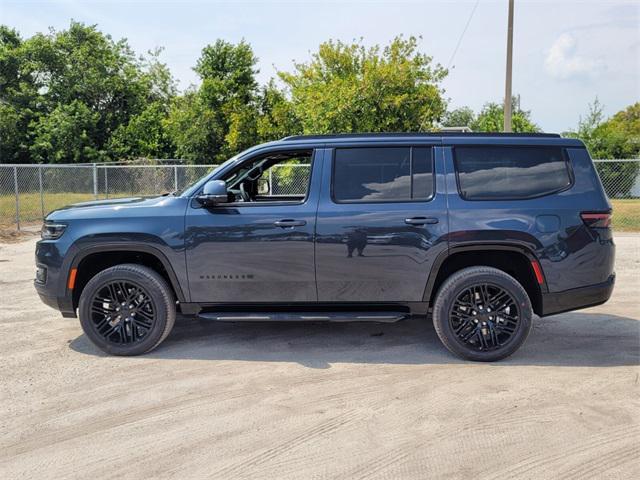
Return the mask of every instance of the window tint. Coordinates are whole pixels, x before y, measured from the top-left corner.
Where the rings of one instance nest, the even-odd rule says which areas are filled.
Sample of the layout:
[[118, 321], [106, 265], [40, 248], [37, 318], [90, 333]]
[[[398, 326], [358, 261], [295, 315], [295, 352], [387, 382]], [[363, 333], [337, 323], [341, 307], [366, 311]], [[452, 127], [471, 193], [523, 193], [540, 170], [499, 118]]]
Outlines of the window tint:
[[412, 189], [412, 198], [424, 200], [429, 199], [433, 193], [433, 187], [432, 154], [433, 148], [424, 147], [413, 148], [413, 157], [412, 180], [413, 184]]
[[571, 181], [567, 165], [561, 148], [553, 147], [483, 147], [455, 147], [455, 156], [461, 193], [464, 198], [474, 200], [503, 199], [524, 199], [549, 194], [569, 186]]
[[424, 200], [430, 198], [433, 192], [432, 149], [424, 147], [417, 148], [403, 147], [380, 147], [376, 148], [355, 148], [335, 149], [333, 194], [336, 201], [397, 201]]

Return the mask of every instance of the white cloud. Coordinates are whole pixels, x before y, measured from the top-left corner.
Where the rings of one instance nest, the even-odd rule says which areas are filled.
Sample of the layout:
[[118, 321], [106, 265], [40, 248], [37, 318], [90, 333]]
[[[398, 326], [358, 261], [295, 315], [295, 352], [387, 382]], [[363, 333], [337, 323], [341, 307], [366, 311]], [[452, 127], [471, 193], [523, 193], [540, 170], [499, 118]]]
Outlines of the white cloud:
[[585, 57], [577, 54], [577, 43], [575, 37], [569, 33], [562, 33], [556, 40], [548, 51], [545, 61], [545, 70], [553, 77], [563, 79], [585, 76], [592, 76], [600, 72], [604, 66], [602, 61]]

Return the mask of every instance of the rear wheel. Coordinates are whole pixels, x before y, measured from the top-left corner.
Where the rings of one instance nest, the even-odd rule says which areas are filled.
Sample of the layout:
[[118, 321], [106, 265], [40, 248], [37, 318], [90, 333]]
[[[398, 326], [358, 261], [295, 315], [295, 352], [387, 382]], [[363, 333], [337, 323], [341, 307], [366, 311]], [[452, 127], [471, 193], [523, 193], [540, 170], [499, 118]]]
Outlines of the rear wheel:
[[433, 311], [433, 321], [437, 334], [448, 350], [465, 359], [476, 361], [493, 361], [502, 359], [514, 353], [525, 341], [531, 329], [532, 309], [531, 302], [524, 288], [514, 278], [502, 271], [491, 267], [470, 267], [456, 272], [443, 283], [436, 296]]
[[159, 345], [168, 335], [174, 325], [176, 312], [175, 303], [171, 289], [160, 275], [150, 268], [135, 264], [122, 264], [104, 270], [94, 276], [83, 289], [79, 304], [79, 312], [80, 322], [84, 332], [97, 347], [108, 353], [116, 355], [139, 355], [150, 351]]

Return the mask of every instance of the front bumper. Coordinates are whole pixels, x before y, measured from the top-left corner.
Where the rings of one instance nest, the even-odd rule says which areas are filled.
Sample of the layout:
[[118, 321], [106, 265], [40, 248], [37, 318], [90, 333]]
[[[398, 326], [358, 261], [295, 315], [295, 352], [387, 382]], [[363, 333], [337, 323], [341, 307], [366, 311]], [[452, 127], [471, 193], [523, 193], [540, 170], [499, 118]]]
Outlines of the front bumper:
[[615, 284], [615, 274], [612, 274], [607, 281], [602, 283], [568, 290], [560, 292], [546, 293], [542, 295], [542, 316], [546, 316], [560, 313], [568, 311], [581, 309], [603, 304], [610, 298]]
[[59, 297], [42, 292], [40, 288], [38, 288], [42, 286], [38, 282], [34, 282], [34, 285], [39, 296], [42, 302], [48, 306], [56, 310], [60, 311], [63, 317], [68, 318], [76, 318], [77, 316], [75, 310], [72, 305], [70, 300], [63, 297]]
[[53, 289], [49, 289], [46, 284], [43, 284], [37, 281], [34, 281], [34, 286], [42, 302], [53, 309], [60, 311], [63, 317], [70, 318], [76, 318], [77, 316], [74, 308], [73, 307], [72, 299], [70, 295], [65, 295], [61, 296], [52, 291]]
[[68, 267], [64, 266], [63, 257], [59, 249], [59, 242], [53, 241], [44, 241], [42, 240], [36, 243], [36, 268], [40, 270], [34, 281], [34, 287], [40, 298], [43, 303], [61, 312], [63, 317], [76, 317], [76, 313], [73, 305], [72, 290], [67, 288], [67, 281]]

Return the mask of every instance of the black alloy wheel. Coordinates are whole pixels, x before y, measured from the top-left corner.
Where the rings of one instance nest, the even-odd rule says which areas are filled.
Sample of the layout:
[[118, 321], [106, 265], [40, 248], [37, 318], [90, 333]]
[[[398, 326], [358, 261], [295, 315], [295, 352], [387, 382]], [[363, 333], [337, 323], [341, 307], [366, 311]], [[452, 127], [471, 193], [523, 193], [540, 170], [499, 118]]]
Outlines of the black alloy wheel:
[[151, 330], [155, 321], [155, 309], [151, 297], [141, 285], [128, 281], [112, 281], [103, 285], [94, 295], [91, 308], [91, 319], [96, 332], [107, 341], [119, 345], [126, 345], [141, 341]]
[[486, 351], [499, 349], [508, 343], [517, 331], [520, 314], [517, 302], [509, 292], [497, 285], [486, 283], [472, 285], [460, 292], [451, 306], [449, 314], [449, 322], [459, 341], [471, 348], [478, 351]]
[[121, 264], [103, 270], [90, 279], [82, 291], [78, 308], [81, 325], [86, 336], [99, 348], [105, 352], [115, 355], [138, 355], [150, 351], [156, 347], [167, 337], [175, 322], [176, 312], [176, 303], [174, 293], [168, 283], [159, 273], [148, 267], [136, 264]]
[[493, 361], [502, 359], [514, 353], [525, 341], [531, 330], [533, 311], [528, 293], [516, 279], [502, 270], [485, 266], [477, 266], [462, 269], [454, 273], [442, 283], [436, 295], [433, 305], [433, 322], [437, 333], [444, 346], [451, 352], [465, 359], [476, 361]]

